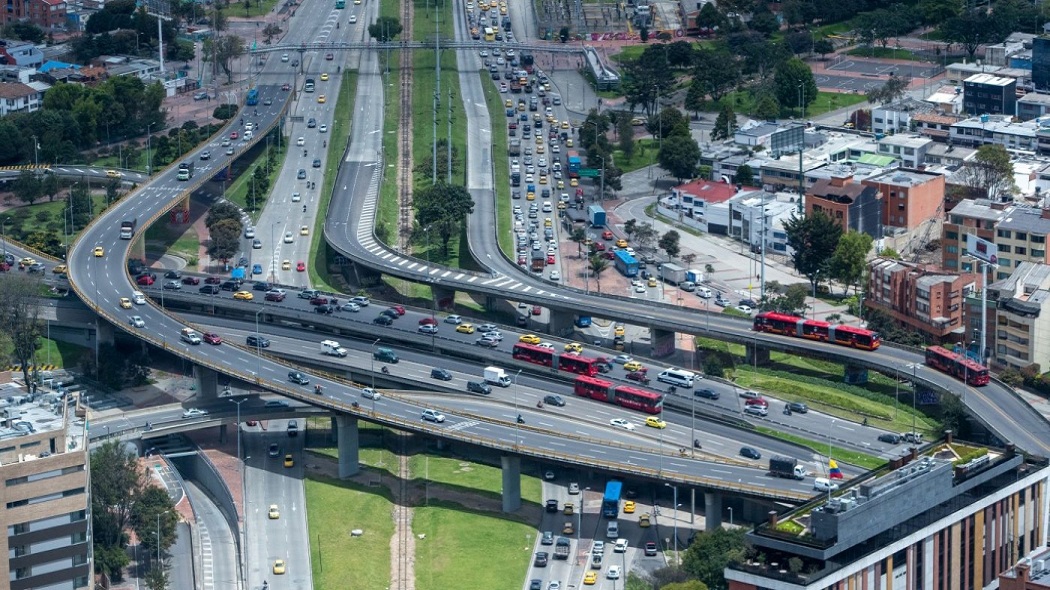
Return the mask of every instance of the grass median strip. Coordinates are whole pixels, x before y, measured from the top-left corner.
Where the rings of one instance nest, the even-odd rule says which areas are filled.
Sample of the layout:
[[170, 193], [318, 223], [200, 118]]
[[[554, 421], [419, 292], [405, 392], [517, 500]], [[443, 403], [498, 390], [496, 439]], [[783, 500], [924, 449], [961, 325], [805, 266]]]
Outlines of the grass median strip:
[[830, 452], [832, 457], [837, 461], [853, 465], [869, 470], [877, 469], [887, 463], [884, 459], [863, 453], [826, 444], [766, 427], [758, 426], [754, 430], [768, 436], [803, 446], [812, 450], [818, 454], [826, 456]]
[[[351, 587], [357, 590], [384, 590], [390, 586], [390, 539], [393, 534], [394, 526], [390, 516], [393, 504], [385, 488], [368, 486], [312, 475], [305, 479], [305, 487], [312, 567], [314, 582], [318, 590], [340, 590]], [[362, 530], [361, 536], [351, 536], [351, 530]]]
[[494, 197], [496, 201], [496, 227], [498, 242], [501, 250], [508, 258], [513, 258], [513, 244], [511, 232], [510, 198], [509, 189], [510, 181], [509, 170], [506, 164], [508, 160], [508, 141], [503, 129], [503, 123], [506, 119], [504, 103], [498, 90], [485, 76], [479, 73], [486, 100], [487, 108], [489, 112], [492, 142]]

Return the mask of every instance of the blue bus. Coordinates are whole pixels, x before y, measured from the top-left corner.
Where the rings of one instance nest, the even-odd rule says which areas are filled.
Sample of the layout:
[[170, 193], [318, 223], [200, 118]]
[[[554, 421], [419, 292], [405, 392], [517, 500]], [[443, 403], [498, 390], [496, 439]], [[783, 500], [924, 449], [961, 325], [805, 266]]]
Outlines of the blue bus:
[[247, 106], [258, 105], [258, 98], [259, 92], [257, 88], [253, 88], [248, 91], [246, 101]]
[[636, 277], [638, 273], [639, 269], [638, 261], [624, 250], [616, 250], [614, 254], [614, 267], [626, 277]]
[[622, 488], [622, 482], [615, 480], [610, 480], [607, 484], [602, 503], [602, 516], [609, 518], [617, 518], [619, 513]]

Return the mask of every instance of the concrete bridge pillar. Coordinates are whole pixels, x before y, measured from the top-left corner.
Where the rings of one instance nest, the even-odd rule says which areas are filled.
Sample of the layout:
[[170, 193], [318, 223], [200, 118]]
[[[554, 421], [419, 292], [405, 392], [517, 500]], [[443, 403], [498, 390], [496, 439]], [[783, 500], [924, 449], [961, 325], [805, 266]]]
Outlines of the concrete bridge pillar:
[[360, 287], [372, 287], [377, 286], [381, 283], [382, 274], [372, 269], [365, 266], [348, 262], [340, 266], [341, 271], [345, 280]]
[[502, 302], [500, 299], [490, 295], [486, 295], [484, 298], [484, 302], [483, 304], [486, 311], [497, 311], [499, 308]]
[[767, 365], [770, 361], [770, 350], [754, 344], [746, 344], [746, 360], [748, 364], [755, 365]]
[[455, 300], [455, 290], [431, 283], [432, 296], [434, 301], [435, 309], [439, 311], [444, 310], [448, 311], [453, 309]]
[[213, 400], [218, 397], [219, 385], [219, 377], [217, 371], [201, 365], [194, 365], [193, 370], [197, 388], [197, 394], [199, 399], [206, 400]]
[[672, 331], [658, 329], [654, 327], [650, 327], [651, 339], [651, 355], [655, 358], [664, 358], [675, 354], [676, 350], [676, 333]]
[[358, 418], [348, 415], [336, 415], [338, 458], [339, 462], [338, 471], [340, 478], [347, 478], [359, 473], [360, 469], [359, 462], [359, 439]]
[[520, 484], [521, 472], [520, 457], [507, 455], [501, 456], [502, 474], [502, 511], [508, 513], [517, 511], [521, 506], [521, 482]]
[[96, 336], [98, 344], [106, 344], [113, 345], [115, 340], [115, 329], [113, 325], [100, 317], [96, 319]]
[[574, 328], [573, 322], [574, 318], [574, 314], [570, 312], [549, 310], [550, 318], [548, 326], [548, 332], [552, 335], [564, 337], [568, 336], [573, 332]]
[[851, 384], [864, 384], [868, 382], [868, 372], [867, 368], [855, 366], [856, 365], [844, 364], [844, 382]]
[[713, 492], [705, 492], [704, 496], [705, 506], [705, 521], [706, 519], [705, 530], [710, 531], [722, 527], [722, 494]]

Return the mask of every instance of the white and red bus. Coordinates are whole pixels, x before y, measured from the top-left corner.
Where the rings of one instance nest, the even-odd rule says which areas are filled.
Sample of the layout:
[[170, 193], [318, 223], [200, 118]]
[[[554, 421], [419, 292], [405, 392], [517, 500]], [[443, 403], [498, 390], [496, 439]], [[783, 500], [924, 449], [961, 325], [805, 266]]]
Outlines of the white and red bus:
[[816, 320], [810, 320], [797, 316], [775, 312], [761, 312], [754, 317], [753, 330], [826, 342], [868, 350], [876, 350], [881, 343], [878, 332], [847, 325], [837, 324]]
[[575, 374], [589, 376], [593, 376], [599, 373], [599, 359], [592, 358], [570, 353], [560, 353], [553, 349], [519, 342], [514, 344], [512, 353], [513, 358]]
[[926, 365], [953, 376], [963, 381], [969, 385], [978, 386], [988, 385], [990, 376], [988, 368], [965, 356], [957, 354], [939, 346], [931, 346], [926, 349], [925, 360]]
[[658, 414], [662, 412], [664, 395], [659, 393], [625, 385], [618, 386], [612, 382], [588, 376], [580, 376], [575, 380], [574, 391], [576, 395], [618, 405], [650, 414]]

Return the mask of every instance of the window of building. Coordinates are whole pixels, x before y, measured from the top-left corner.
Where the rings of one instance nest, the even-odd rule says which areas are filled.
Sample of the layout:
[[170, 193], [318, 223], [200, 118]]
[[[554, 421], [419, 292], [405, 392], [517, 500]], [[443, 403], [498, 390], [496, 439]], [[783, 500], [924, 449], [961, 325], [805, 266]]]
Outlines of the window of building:
[[1027, 232], [1016, 232], [1014, 237], [1018, 240], [1027, 240]]
[[1007, 268], [1011, 266], [1010, 259], [999, 258], [999, 263], [1001, 267]]
[[1010, 246], [1007, 244], [997, 244], [997, 251], [1000, 252], [1004, 252], [1009, 253], [1010, 251]]
[[946, 231], [945, 234], [945, 238], [951, 240], [957, 241], [959, 239], [959, 235], [958, 232], [952, 231]]
[[1030, 237], [1030, 242], [1034, 244], [1045, 244], [1045, 235], [1033, 234]]
[[1014, 254], [1023, 255], [1027, 255], [1027, 247], [1015, 246], [1014, 249]]
[[998, 229], [997, 232], [997, 237], [1004, 238], [1010, 238], [1011, 236], [1011, 232], [1010, 230]]

